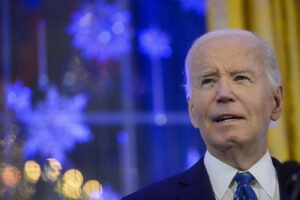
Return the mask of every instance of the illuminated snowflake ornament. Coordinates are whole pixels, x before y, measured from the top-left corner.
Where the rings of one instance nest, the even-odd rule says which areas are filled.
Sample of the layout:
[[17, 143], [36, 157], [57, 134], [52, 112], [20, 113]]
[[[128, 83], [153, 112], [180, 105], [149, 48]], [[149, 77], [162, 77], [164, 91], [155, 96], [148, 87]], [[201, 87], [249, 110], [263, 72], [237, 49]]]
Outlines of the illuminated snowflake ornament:
[[140, 52], [149, 56], [150, 57], [170, 57], [172, 53], [172, 50], [169, 44], [170, 44], [170, 40], [168, 36], [157, 28], [150, 28], [140, 32], [139, 37], [139, 42]]
[[12, 85], [8, 85], [6, 88], [7, 103], [10, 108], [14, 110], [20, 122], [24, 123], [27, 129], [27, 140], [23, 150], [24, 155], [26, 158], [34, 156], [38, 153], [44, 157], [51, 157], [61, 161], [63, 161], [65, 157], [65, 153], [73, 148], [76, 142], [87, 142], [91, 137], [90, 128], [84, 122], [83, 115], [83, 111], [87, 103], [87, 98], [81, 94], [76, 95], [73, 97], [62, 97], [54, 86], [48, 88], [45, 99], [44, 101], [40, 101], [34, 108], [31, 106], [30, 89], [21, 85], [19, 81]]
[[200, 15], [205, 15], [206, 9], [206, 0], [176, 0], [179, 1], [181, 3], [183, 10], [185, 10], [187, 12], [193, 11]]
[[27, 112], [31, 110], [31, 90], [27, 87], [23, 86], [22, 81], [18, 80], [13, 84], [12, 85], [10, 84], [6, 85], [5, 89], [6, 95], [6, 107], [15, 111], [15, 113], [19, 115], [20, 117], [25, 112]]
[[130, 24], [131, 16], [128, 11], [120, 11], [115, 3], [108, 3], [103, 0], [96, 0], [94, 4], [84, 4], [81, 9], [73, 13], [71, 23], [67, 29], [67, 33], [73, 36], [72, 44], [74, 48], [82, 50], [83, 56], [88, 59], [96, 58], [101, 63], [105, 62], [111, 59], [114, 60], [118, 60], [122, 54], [130, 51], [131, 47], [131, 41], [132, 36]]
[[86, 97], [80, 94], [70, 98], [60, 96], [56, 88], [54, 87], [50, 87], [47, 92], [45, 101], [39, 102], [35, 110], [34, 109], [26, 122], [28, 126], [28, 139], [24, 149], [25, 156], [32, 156], [39, 152], [44, 156], [50, 156], [61, 161], [64, 159], [65, 152], [71, 150], [74, 146], [76, 142], [87, 142], [90, 138], [90, 130], [88, 126], [83, 123], [83, 119], [82, 112], [87, 103]]

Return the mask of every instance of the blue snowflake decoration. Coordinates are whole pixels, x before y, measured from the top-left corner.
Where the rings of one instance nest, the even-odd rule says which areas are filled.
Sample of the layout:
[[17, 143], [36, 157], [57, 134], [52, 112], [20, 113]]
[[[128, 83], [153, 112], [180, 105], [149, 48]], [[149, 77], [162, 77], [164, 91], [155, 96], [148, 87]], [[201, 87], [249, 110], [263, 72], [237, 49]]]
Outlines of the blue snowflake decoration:
[[150, 57], [164, 57], [166, 58], [171, 56], [172, 52], [172, 50], [170, 46], [170, 40], [168, 36], [157, 28], [149, 28], [149, 29], [141, 31], [139, 35], [139, 42], [140, 52], [149, 56]]
[[[11, 108], [14, 110], [20, 121], [26, 125], [28, 138], [22, 152], [26, 158], [34, 156], [38, 153], [45, 157], [52, 157], [58, 160], [63, 161], [65, 157], [65, 152], [71, 150], [74, 146], [76, 142], [86, 142], [91, 138], [91, 134], [89, 126], [85, 125], [82, 113], [87, 103], [87, 99], [84, 95], [80, 94], [70, 98], [66, 97], [60, 95], [54, 86], [47, 88], [46, 97], [44, 101], [40, 101], [34, 109], [27, 109], [31, 103], [28, 97], [26, 100], [26, 106], [20, 107], [19, 104], [11, 104]], [[7, 100], [11, 94], [27, 94], [29, 89], [29, 88], [24, 87], [17, 82], [12, 86], [7, 86]]]
[[131, 17], [130, 13], [127, 11], [120, 11], [115, 3], [107, 3], [103, 0], [96, 0], [94, 4], [84, 4], [81, 9], [73, 13], [71, 22], [67, 29], [67, 33], [73, 36], [72, 44], [74, 48], [82, 50], [83, 57], [90, 59], [95, 58], [102, 63], [108, 61], [109, 59], [118, 60], [122, 54], [131, 51], [131, 43], [132, 33], [130, 25]]
[[21, 117], [22, 117], [23, 114], [29, 112], [31, 109], [31, 90], [27, 87], [23, 86], [23, 84], [21, 80], [18, 80], [13, 84], [6, 85], [5, 89], [6, 95], [6, 107], [15, 111], [15, 113]]
[[185, 12], [189, 12], [193, 11], [200, 15], [205, 15], [206, 11], [206, 0], [176, 0], [179, 1], [181, 3], [183, 10], [187, 11]]

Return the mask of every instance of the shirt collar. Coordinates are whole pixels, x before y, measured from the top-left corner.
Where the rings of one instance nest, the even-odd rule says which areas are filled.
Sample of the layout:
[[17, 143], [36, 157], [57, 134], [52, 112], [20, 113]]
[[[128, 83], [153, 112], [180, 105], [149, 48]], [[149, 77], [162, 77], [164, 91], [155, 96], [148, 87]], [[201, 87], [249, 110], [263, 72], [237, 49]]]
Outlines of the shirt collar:
[[220, 199], [223, 197], [231, 182], [234, 176], [238, 171], [238, 170], [212, 156], [208, 151], [206, 151], [204, 159], [204, 163], [211, 182], [215, 195]]
[[[206, 151], [204, 159], [204, 163], [212, 185], [215, 195], [220, 199], [223, 197], [229, 186], [233, 178], [238, 171], [238, 170], [216, 158], [207, 151]], [[265, 155], [255, 164], [248, 170], [255, 178], [260, 185], [263, 189], [269, 196], [273, 198], [275, 193], [276, 183], [276, 172], [272, 163], [271, 157], [268, 150]]]
[[267, 151], [265, 155], [255, 164], [248, 170], [255, 178], [260, 185], [263, 189], [269, 196], [273, 198], [275, 193], [276, 185], [277, 180], [276, 171], [272, 162], [271, 156], [270, 155], [268, 151]]

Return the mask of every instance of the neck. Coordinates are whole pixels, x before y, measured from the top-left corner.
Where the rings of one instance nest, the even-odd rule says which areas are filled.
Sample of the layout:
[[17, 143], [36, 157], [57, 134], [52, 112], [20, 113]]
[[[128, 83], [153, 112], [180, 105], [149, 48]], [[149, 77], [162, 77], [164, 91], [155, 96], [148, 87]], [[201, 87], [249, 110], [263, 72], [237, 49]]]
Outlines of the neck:
[[220, 151], [213, 149], [207, 148], [208, 151], [215, 157], [225, 163], [241, 171], [246, 171], [250, 168], [262, 158], [265, 154], [267, 150], [267, 147], [263, 148], [259, 148], [235, 147], [236, 148], [232, 148], [225, 150]]

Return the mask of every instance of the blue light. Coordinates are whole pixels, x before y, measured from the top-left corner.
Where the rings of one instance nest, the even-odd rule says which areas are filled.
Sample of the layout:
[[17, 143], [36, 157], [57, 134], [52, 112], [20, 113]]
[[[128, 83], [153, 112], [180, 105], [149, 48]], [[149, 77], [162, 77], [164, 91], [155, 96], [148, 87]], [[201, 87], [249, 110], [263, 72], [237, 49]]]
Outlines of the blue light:
[[131, 50], [131, 43], [132, 33], [130, 25], [131, 15], [128, 11], [122, 11], [118, 10], [118, 5], [115, 3], [108, 3], [103, 0], [96, 0], [94, 4], [85, 4], [77, 11], [73, 13], [72, 20], [67, 29], [67, 33], [73, 36], [72, 44], [74, 48], [82, 50], [82, 55], [87, 59], [91, 59], [96, 58], [100, 63], [106, 62], [111, 59], [116, 60], [120, 59], [121, 55]]
[[190, 168], [192, 166], [199, 160], [201, 156], [199, 152], [196, 148], [192, 147], [188, 149], [186, 160], [186, 168]]
[[47, 91], [45, 100], [38, 103], [37, 108], [31, 113], [29, 118], [25, 121], [28, 127], [28, 139], [24, 149], [24, 153], [26, 157], [34, 156], [38, 152], [45, 156], [53, 157], [61, 161], [64, 161], [65, 152], [73, 149], [76, 142], [87, 142], [91, 136], [89, 127], [83, 123], [83, 117], [82, 112], [87, 103], [86, 97], [80, 94], [70, 98], [65, 97], [60, 95], [55, 87], [51, 86]]
[[155, 115], [155, 121], [154, 119], [155, 123], [156, 124], [160, 126], [166, 125], [167, 121], [167, 116], [163, 113], [159, 113]]
[[190, 12], [193, 11], [200, 15], [205, 15], [206, 11], [206, 0], [176, 0], [180, 2], [181, 2], [182, 7], [186, 12]]
[[103, 44], [106, 44], [110, 42], [111, 38], [111, 34], [107, 31], [102, 31], [98, 36], [98, 41]]
[[125, 29], [125, 27], [123, 23], [118, 21], [119, 22], [114, 23], [112, 27], [112, 31], [116, 34], [118, 35], [123, 33]]
[[5, 89], [6, 95], [6, 104], [7, 108], [14, 110], [16, 113], [22, 115], [24, 111], [30, 110], [31, 108], [31, 92], [29, 88], [24, 86], [23, 85], [22, 81], [18, 80], [12, 85], [6, 85]]
[[150, 57], [164, 57], [166, 58], [171, 56], [172, 52], [172, 50], [170, 46], [169, 47], [170, 40], [168, 36], [160, 30], [156, 28], [149, 28], [149, 29], [141, 31], [139, 35], [139, 40], [140, 52], [149, 56]]
[[[103, 191], [102, 195], [101, 195], [99, 200], [118, 200], [120, 199], [120, 195], [115, 191], [112, 188], [109, 184], [103, 184]], [[93, 199], [91, 200], [95, 200], [97, 199]]]
[[9, 108], [13, 109], [21, 123], [24, 123], [27, 129], [27, 140], [23, 150], [25, 158], [32, 157], [38, 153], [44, 157], [52, 157], [63, 162], [66, 151], [70, 151], [74, 146], [76, 142], [87, 142], [91, 137], [90, 127], [84, 124], [83, 111], [87, 104], [87, 99], [84, 95], [80, 94], [70, 97], [61, 96], [58, 91], [54, 86], [48, 88], [46, 92], [46, 96], [43, 101], [39, 101], [35, 107], [32, 107], [31, 102], [31, 92], [29, 88], [22, 86], [21, 82], [17, 81], [15, 84], [6, 86], [6, 100]]
[[127, 143], [129, 140], [129, 135], [126, 131], [122, 131], [117, 134], [117, 139], [118, 143], [123, 144]]

